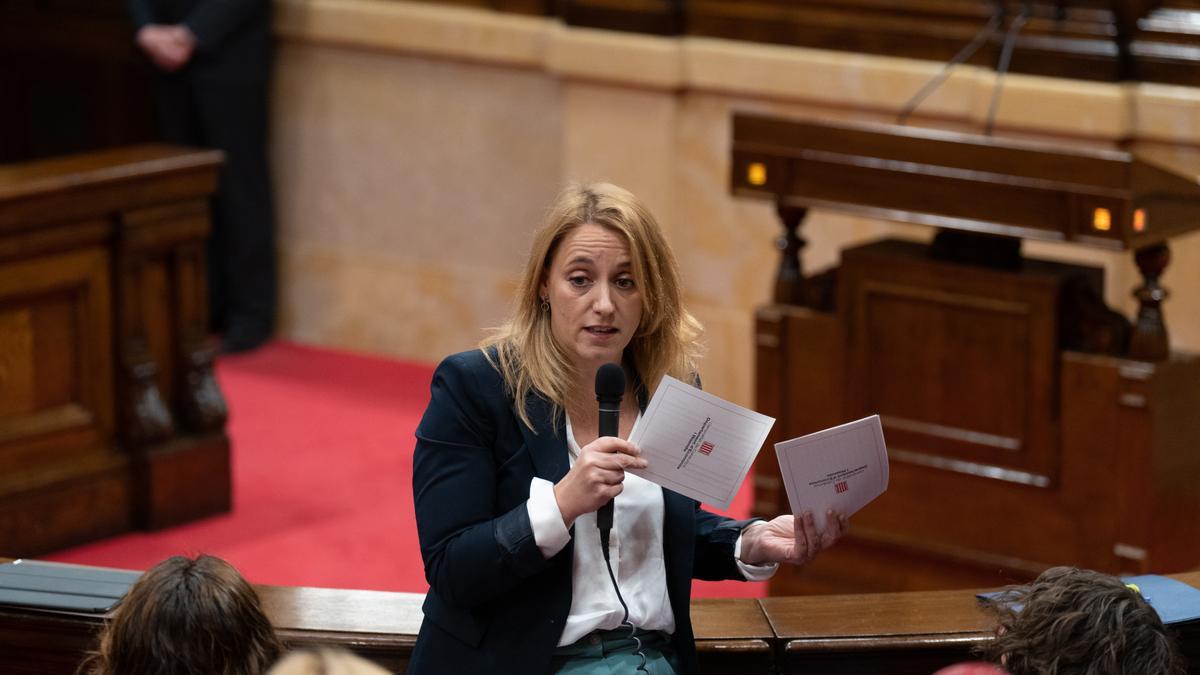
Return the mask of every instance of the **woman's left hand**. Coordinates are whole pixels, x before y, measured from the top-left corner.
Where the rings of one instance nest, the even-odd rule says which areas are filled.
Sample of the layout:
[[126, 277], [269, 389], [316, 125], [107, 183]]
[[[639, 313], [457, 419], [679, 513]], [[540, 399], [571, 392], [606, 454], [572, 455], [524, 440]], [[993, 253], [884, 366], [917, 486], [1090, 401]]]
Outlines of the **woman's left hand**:
[[822, 532], [817, 532], [811, 512], [806, 512], [802, 518], [795, 518], [791, 515], [780, 516], [766, 523], [756, 523], [744, 531], [742, 535], [740, 558], [742, 562], [752, 565], [785, 562], [801, 565], [812, 561], [819, 552], [832, 546], [848, 531], [848, 520], [831, 509], [827, 512], [826, 529]]

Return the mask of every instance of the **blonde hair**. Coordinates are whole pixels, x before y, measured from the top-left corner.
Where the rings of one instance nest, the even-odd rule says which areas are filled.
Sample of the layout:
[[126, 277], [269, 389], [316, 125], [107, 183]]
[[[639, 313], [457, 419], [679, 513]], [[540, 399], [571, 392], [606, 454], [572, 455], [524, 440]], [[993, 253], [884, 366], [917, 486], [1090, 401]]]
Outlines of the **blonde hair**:
[[[697, 343], [702, 327], [682, 306], [678, 266], [655, 218], [633, 194], [608, 182], [569, 186], [558, 195], [541, 229], [535, 235], [510, 319], [483, 341], [479, 347], [503, 376], [522, 422], [532, 429], [524, 399], [535, 390], [558, 409], [564, 409], [578, 375], [566, 351], [553, 338], [550, 313], [541, 309], [540, 289], [559, 244], [574, 229], [585, 224], [596, 224], [621, 234], [629, 246], [635, 280], [642, 298], [641, 322], [625, 351], [624, 360], [651, 394], [664, 373], [686, 381], [694, 377], [701, 347]], [[495, 348], [495, 359], [489, 351]]]

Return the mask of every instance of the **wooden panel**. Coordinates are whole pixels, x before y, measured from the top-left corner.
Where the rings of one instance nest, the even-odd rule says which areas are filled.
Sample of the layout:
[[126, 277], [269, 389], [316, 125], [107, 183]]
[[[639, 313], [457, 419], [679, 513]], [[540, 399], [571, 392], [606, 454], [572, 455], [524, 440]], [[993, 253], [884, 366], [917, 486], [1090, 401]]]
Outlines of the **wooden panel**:
[[[867, 282], [860, 285], [856, 302], [855, 333], [863, 337], [856, 351], [856, 375], [868, 381], [860, 408], [884, 412], [891, 439], [903, 447], [911, 447], [914, 442], [951, 452], [955, 446], [966, 446], [1000, 458], [1023, 452], [1027, 426], [1024, 396], [1028, 393], [1031, 365], [1030, 305], [898, 285]], [[964, 397], [976, 404], [965, 408], [960, 403]]]
[[754, 465], [755, 502], [753, 512], [756, 516], [771, 517], [791, 510], [781, 481], [774, 445], [778, 441], [817, 431], [846, 421], [843, 394], [844, 371], [842, 364], [843, 333], [837, 315], [794, 306], [774, 305], [758, 310], [756, 325], [756, 410], [770, 411], [778, 419]]
[[4, 491], [0, 493], [0, 542], [4, 542], [6, 554], [21, 557], [28, 557], [125, 532], [132, 528], [132, 498], [127, 460], [121, 456], [90, 454], [67, 465], [58, 465], [38, 474], [8, 475]]
[[33, 312], [27, 306], [0, 310], [0, 419], [30, 413], [35, 409], [34, 366]]
[[28, 613], [13, 609], [0, 607], [0, 652], [3, 656], [4, 670], [7, 675], [74, 675], [87, 650], [94, 648], [93, 639], [103, 625], [99, 617], [91, 617]]
[[138, 455], [135, 461], [138, 501], [135, 519], [140, 527], [155, 529], [176, 525], [210, 515], [229, 511], [232, 505], [231, 467], [229, 441], [223, 433], [205, 436], [180, 438], [146, 450]]
[[[1154, 510], [1150, 524], [1149, 564], [1155, 571], [1174, 572], [1200, 568], [1200, 492], [1197, 488], [1197, 480], [1200, 475], [1200, 454], [1197, 450], [1200, 433], [1200, 396], [1197, 391], [1200, 380], [1200, 355], [1175, 353], [1167, 362], [1155, 364], [1155, 377], [1149, 383], [1146, 409], [1152, 423], [1152, 455], [1148, 468], [1153, 488]], [[1119, 402], [1126, 406], [1138, 402], [1122, 398]]]
[[783, 566], [770, 582], [771, 596], [807, 595], [850, 592], [877, 593], [941, 589], [991, 587], [1028, 581], [1035, 577], [1041, 569], [1015, 570], [1012, 559], [994, 555], [990, 565], [980, 552], [971, 550], [962, 555], [950, 546], [930, 551], [928, 546], [916, 550], [898, 537], [888, 538], [877, 532], [864, 532], [856, 516], [851, 522], [850, 535], [834, 548], [824, 552], [813, 562], [802, 567]]
[[848, 539], [806, 567], [782, 569], [771, 582], [772, 594], [904, 590], [989, 586], [1028, 580], [1051, 564], [1076, 564], [1113, 573], [1165, 572], [1195, 567], [1200, 559], [1200, 536], [1193, 536], [1200, 524], [1200, 467], [1194, 451], [1200, 432], [1190, 412], [1200, 407], [1200, 374], [1197, 357], [1180, 355], [1160, 365], [1099, 356], [1065, 353], [1060, 391], [1062, 436], [1058, 485], [1039, 488], [893, 461], [889, 491], [854, 517]]
[[767, 438], [763, 449], [754, 461], [754, 501], [751, 512], [755, 516], [771, 518], [780, 512], [780, 505], [786, 503], [787, 499], [780, 476], [777, 456], [773, 450], [774, 444], [785, 438], [780, 431], [791, 427], [786, 417], [792, 408], [784, 400], [785, 383], [778, 375], [784, 368], [787, 351], [781, 348], [785, 338], [784, 320], [780, 307], [763, 307], [756, 312], [755, 332], [756, 356], [755, 362], [757, 387], [756, 392], [756, 409], [778, 411], [779, 415]]
[[74, 345], [84, 341], [86, 334], [80, 331], [95, 330], [98, 326], [78, 323], [76, 307], [78, 299], [74, 293], [61, 293], [46, 299], [34, 313], [34, 350], [33, 361], [38, 380], [35, 399], [35, 409], [44, 409], [67, 405], [81, 400], [87, 384], [81, 377], [85, 364]]
[[[11, 365], [6, 368], [12, 383], [3, 399], [17, 398], [0, 412], [0, 475], [29, 467], [33, 464], [58, 461], [107, 443], [113, 435], [113, 416], [108, 255], [100, 248], [87, 248], [80, 251], [16, 262], [0, 267], [0, 307], [4, 307], [4, 338], [13, 351], [4, 350], [8, 356], [20, 354], [22, 365]], [[55, 434], [62, 439], [51, 453], [31, 452], [32, 447], [21, 445]], [[68, 444], [65, 434], [70, 434], [74, 441]]]
[[[134, 526], [164, 526], [228, 510], [230, 503], [229, 443], [223, 432], [226, 407], [212, 372], [213, 353], [206, 335], [203, 243], [209, 229], [206, 201], [215, 187], [220, 154], [160, 146], [143, 146], [0, 167], [0, 407], [0, 537], [9, 552], [29, 556], [121, 532]], [[178, 434], [166, 399], [188, 423]]]
[[[1100, 270], [1025, 259], [1016, 271], [954, 265], [927, 257], [920, 246], [886, 242], [844, 251], [839, 277], [838, 315], [825, 315], [802, 308], [770, 307], [786, 339], [759, 344], [765, 363], [784, 364], [778, 372], [760, 371], [760, 409], [781, 419], [780, 436], [791, 437], [872, 412], [883, 413], [891, 463], [889, 491], [855, 515], [847, 541], [805, 568], [781, 570], [771, 582], [772, 593], [911, 590], [1003, 584], [1028, 580], [1050, 565], [1073, 564], [1113, 573], [1175, 571], [1200, 566], [1200, 438], [1200, 356], [1178, 354], [1160, 364], [1058, 351], [1059, 291], [1064, 280], [1078, 277], [1093, 288], [1102, 284]], [[756, 505], [765, 517], [788, 511], [786, 501], [777, 497], [773, 512], [764, 499]], [[828, 400], [842, 379], [847, 387], [842, 410]], [[815, 412], [820, 423], [809, 429], [805, 416]], [[848, 339], [837, 338], [843, 325]]]
[[839, 310], [850, 332], [850, 417], [881, 414], [894, 460], [1047, 488], [1057, 477], [1057, 429], [1052, 409], [1057, 383], [1057, 306], [1063, 280], [1095, 273], [1089, 269], [1057, 264], [1029, 265], [1019, 271], [990, 270], [930, 260], [926, 246], [887, 240], [845, 251], [840, 276]]

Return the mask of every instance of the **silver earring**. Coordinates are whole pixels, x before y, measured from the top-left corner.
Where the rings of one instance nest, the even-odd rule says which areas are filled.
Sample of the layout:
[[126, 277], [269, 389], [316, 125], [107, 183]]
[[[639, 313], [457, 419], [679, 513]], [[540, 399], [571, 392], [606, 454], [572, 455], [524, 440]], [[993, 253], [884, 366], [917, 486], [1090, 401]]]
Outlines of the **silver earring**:
[[543, 298], [540, 305], [540, 308], [543, 313], [546, 313], [550, 311], [550, 305], [547, 298]]

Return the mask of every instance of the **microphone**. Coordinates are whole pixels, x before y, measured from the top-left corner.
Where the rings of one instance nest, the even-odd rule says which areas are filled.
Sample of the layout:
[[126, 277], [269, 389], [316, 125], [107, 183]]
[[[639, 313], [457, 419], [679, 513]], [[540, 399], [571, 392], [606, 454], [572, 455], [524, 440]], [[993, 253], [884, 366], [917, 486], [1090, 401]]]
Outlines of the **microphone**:
[[[615, 363], [605, 363], [597, 370], [595, 381], [595, 390], [599, 409], [598, 436], [619, 436], [619, 421], [621, 402], [625, 388], [625, 375], [621, 366]], [[597, 511], [597, 525], [600, 531], [603, 554], [606, 560], [609, 555], [609, 540], [613, 522], [613, 503], [611, 499]]]

